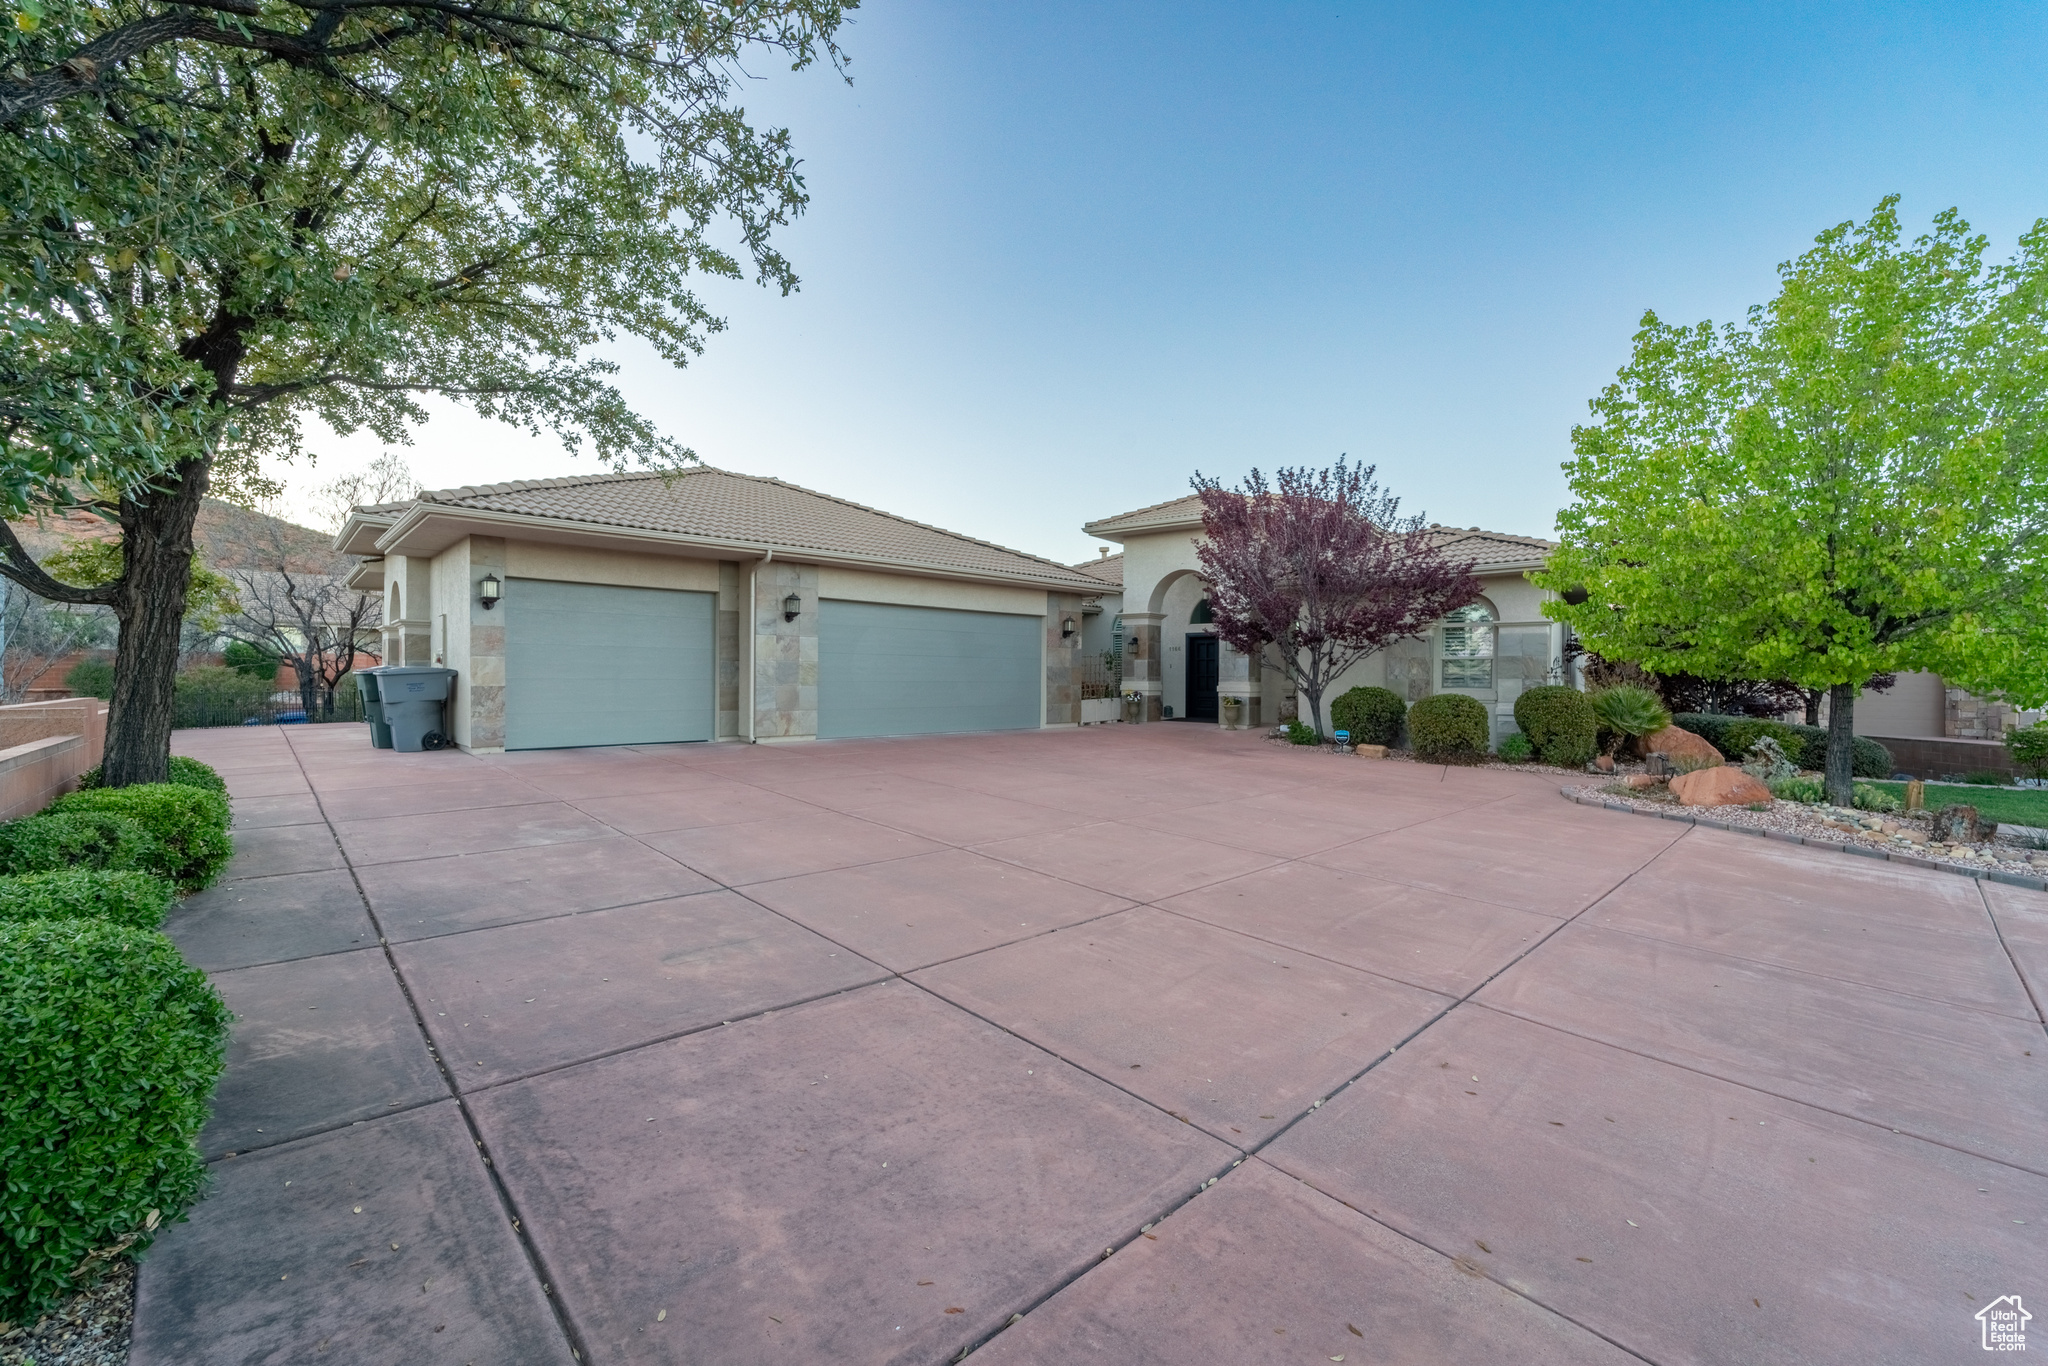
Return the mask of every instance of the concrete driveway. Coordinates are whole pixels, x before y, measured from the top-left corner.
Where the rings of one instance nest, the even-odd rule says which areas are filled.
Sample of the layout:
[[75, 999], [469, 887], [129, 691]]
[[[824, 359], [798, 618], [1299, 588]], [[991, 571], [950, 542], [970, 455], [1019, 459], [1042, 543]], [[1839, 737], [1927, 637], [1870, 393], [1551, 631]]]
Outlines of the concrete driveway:
[[238, 853], [228, 881], [180, 906], [169, 929], [241, 1016], [206, 1146], [213, 1193], [148, 1256], [139, 1283], [134, 1363], [932, 1362], [1329, 1362], [1937, 1362], [1981, 1360], [1979, 1310], [2014, 1293], [2048, 1316], [2048, 896], [1568, 804], [1551, 778], [1335, 758], [1189, 724], [972, 737], [467, 755], [372, 752], [359, 726], [183, 732], [177, 747], [221, 768], [236, 799]]

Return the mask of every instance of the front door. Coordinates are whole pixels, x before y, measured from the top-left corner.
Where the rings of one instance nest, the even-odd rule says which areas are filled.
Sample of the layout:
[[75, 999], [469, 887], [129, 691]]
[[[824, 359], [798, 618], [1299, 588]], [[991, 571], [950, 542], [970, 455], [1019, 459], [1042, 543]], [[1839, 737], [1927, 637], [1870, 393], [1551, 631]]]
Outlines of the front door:
[[1190, 720], [1214, 722], [1218, 720], [1219, 644], [1217, 636], [1204, 634], [1192, 634], [1187, 637], [1186, 717]]

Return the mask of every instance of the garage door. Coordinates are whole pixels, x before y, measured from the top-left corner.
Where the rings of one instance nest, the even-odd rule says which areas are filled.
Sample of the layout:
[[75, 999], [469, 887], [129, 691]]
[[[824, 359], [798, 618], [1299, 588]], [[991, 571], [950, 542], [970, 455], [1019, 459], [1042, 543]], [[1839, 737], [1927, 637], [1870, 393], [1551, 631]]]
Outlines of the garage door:
[[520, 749], [708, 740], [714, 737], [714, 594], [512, 578], [503, 589], [506, 636], [506, 747]]
[[818, 733], [822, 737], [876, 736], [1037, 728], [1040, 723], [1042, 618], [987, 613], [826, 600], [819, 605]]

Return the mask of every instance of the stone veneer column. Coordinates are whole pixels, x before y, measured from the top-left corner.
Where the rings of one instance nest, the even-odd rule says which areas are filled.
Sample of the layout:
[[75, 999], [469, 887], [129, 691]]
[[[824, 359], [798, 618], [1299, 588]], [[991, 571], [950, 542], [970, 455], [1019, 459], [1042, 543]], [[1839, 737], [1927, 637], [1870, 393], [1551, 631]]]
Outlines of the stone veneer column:
[[505, 743], [505, 613], [517, 609], [512, 594], [505, 595], [497, 608], [487, 612], [481, 607], [480, 582], [488, 574], [496, 574], [502, 583], [506, 576], [506, 543], [505, 538], [474, 536], [469, 539], [469, 677], [467, 681], [469, 716], [469, 747], [472, 751], [501, 752]]
[[[1080, 720], [1080, 667], [1083, 635], [1082, 597], [1048, 592], [1045, 632], [1045, 726], [1079, 725]], [[1071, 635], [1063, 635], [1063, 622], [1070, 617], [1075, 625]]]
[[[754, 739], [759, 740], [815, 738], [817, 732], [818, 660], [818, 567], [775, 561], [757, 570], [754, 610]], [[801, 610], [794, 621], [784, 620], [783, 599], [794, 590], [801, 598]]]
[[1219, 697], [1218, 724], [1230, 729], [1227, 710], [1221, 705], [1222, 699], [1236, 697], [1243, 704], [1237, 728], [1248, 728], [1259, 724], [1259, 690], [1255, 678], [1254, 662], [1251, 657], [1240, 653], [1220, 641], [1218, 647]]
[[740, 676], [743, 665], [741, 646], [741, 621], [745, 588], [745, 567], [736, 562], [719, 562], [719, 586], [717, 595], [715, 637], [716, 701], [715, 737], [721, 739], [740, 736]]
[[1162, 720], [1161, 625], [1165, 619], [1164, 613], [1134, 613], [1126, 611], [1123, 615], [1125, 630], [1122, 692], [1137, 692], [1144, 698], [1143, 721]]

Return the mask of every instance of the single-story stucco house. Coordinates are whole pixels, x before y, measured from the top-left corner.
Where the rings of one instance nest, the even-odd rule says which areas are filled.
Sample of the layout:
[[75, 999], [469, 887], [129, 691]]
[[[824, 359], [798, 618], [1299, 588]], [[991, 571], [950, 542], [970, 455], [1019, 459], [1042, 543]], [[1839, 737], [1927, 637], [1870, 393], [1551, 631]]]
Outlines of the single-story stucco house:
[[[1189, 496], [1085, 524], [1088, 534], [1119, 544], [1124, 692], [1143, 696], [1145, 719], [1219, 720], [1221, 697], [1242, 698], [1245, 726], [1269, 725], [1296, 712], [1293, 688], [1280, 671], [1222, 645], [1214, 633], [1195, 549], [1202, 537], [1201, 499]], [[1482, 596], [1422, 637], [1397, 643], [1356, 663], [1325, 695], [1326, 704], [1351, 686], [1386, 686], [1412, 702], [1435, 692], [1460, 692], [1483, 702], [1493, 719], [1494, 742], [1514, 731], [1513, 702], [1524, 688], [1567, 677], [1563, 627], [1542, 617], [1541, 605], [1548, 595], [1526, 579], [1556, 545], [1552, 541], [1469, 528], [1431, 526], [1428, 532], [1455, 558], [1472, 560]]]
[[336, 537], [337, 549], [363, 558], [349, 582], [384, 595], [383, 655], [387, 663], [444, 665], [457, 673], [447, 717], [453, 743], [471, 751], [724, 739], [767, 741], [1034, 728], [1078, 724], [1082, 605], [1102, 584], [1065, 566], [776, 480], [701, 467], [674, 474], [604, 474], [448, 489], [354, 511]]

